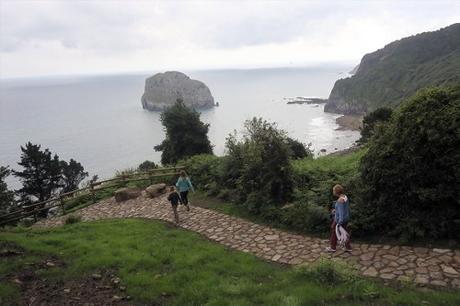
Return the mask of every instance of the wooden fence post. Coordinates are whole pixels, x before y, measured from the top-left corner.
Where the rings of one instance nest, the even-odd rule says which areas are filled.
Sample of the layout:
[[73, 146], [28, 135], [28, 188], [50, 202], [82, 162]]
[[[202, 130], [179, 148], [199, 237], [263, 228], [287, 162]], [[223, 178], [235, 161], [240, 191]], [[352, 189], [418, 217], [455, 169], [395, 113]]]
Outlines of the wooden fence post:
[[63, 215], [67, 214], [66, 213], [64, 199], [60, 194], [59, 199], [62, 212]]
[[96, 200], [94, 186], [92, 182], [90, 185], [90, 190], [93, 203], [96, 203]]

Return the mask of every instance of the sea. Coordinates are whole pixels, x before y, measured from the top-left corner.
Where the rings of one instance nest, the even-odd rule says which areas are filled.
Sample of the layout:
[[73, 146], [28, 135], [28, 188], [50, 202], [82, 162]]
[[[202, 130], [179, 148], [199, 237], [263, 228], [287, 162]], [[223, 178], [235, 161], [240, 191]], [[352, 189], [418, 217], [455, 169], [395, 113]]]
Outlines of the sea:
[[[164, 139], [164, 130], [160, 120], [160, 113], [142, 109], [141, 99], [144, 89], [145, 79], [158, 71], [148, 72], [113, 75], [72, 76], [5, 79], [0, 79], [0, 165], [18, 169], [22, 146], [29, 141], [47, 148], [64, 160], [74, 159], [81, 163], [91, 176], [96, 174], [101, 178], [109, 178], [118, 170], [136, 167], [145, 160], [160, 162], [160, 153], [152, 149]], [[209, 137], [216, 155], [225, 155], [225, 139], [231, 133], [242, 134], [245, 121], [254, 117], [261, 117], [270, 122], [274, 122], [290, 136], [310, 146], [317, 156], [348, 148], [359, 138], [359, 131], [339, 130], [335, 120], [339, 114], [324, 113], [324, 104], [286, 104], [297, 97], [308, 97], [327, 98], [336, 80], [345, 77], [350, 67], [330, 66], [311, 68], [275, 68], [271, 69], [183, 71], [192, 78], [206, 83], [219, 106], [201, 112], [201, 120], [210, 124]], [[21, 184], [11, 175], [7, 180], [9, 188], [18, 188]]]

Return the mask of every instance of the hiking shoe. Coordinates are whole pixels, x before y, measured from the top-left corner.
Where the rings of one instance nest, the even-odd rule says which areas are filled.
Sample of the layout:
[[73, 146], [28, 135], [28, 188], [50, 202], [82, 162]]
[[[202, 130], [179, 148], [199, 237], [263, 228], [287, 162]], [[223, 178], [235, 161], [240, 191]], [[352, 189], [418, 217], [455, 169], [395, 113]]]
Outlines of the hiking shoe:
[[346, 249], [343, 251], [350, 253], [352, 252], [352, 249]]
[[329, 247], [328, 246], [325, 250], [325, 252], [330, 253], [335, 253], [336, 251], [336, 249], [333, 249]]
[[189, 205], [186, 205], [187, 211], [190, 211], [190, 209]]

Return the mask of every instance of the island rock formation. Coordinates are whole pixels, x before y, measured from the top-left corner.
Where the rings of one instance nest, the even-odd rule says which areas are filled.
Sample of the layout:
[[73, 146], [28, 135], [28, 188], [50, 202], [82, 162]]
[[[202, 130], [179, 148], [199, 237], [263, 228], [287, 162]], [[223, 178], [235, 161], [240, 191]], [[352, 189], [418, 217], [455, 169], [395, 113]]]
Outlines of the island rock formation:
[[209, 108], [215, 105], [213, 97], [208, 87], [203, 82], [192, 79], [183, 73], [175, 71], [169, 71], [164, 73], [158, 73], [146, 79], [145, 90], [141, 100], [143, 108], [153, 111], [161, 111], [171, 106], [179, 99], [183, 101], [185, 105], [198, 109]]

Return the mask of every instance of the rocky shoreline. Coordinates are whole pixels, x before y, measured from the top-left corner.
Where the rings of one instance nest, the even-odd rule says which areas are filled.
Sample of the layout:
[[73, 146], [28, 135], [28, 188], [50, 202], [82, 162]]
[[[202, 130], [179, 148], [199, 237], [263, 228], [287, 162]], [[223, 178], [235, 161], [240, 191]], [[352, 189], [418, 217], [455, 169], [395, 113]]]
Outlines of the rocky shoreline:
[[359, 130], [362, 128], [363, 120], [363, 116], [359, 115], [342, 115], [336, 119], [336, 123], [340, 126], [337, 130]]
[[322, 104], [327, 103], [328, 100], [327, 99], [317, 98], [303, 97], [297, 96], [299, 97], [291, 98], [283, 98], [286, 100], [290, 100], [286, 103], [289, 104]]

